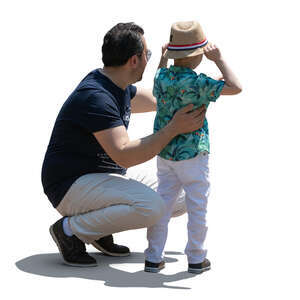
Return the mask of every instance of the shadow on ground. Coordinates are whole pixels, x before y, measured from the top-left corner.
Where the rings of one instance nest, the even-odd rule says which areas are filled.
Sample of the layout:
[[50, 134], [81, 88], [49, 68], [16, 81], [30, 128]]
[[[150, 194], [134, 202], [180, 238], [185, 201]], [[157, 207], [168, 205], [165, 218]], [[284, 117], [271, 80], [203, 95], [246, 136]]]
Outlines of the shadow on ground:
[[[96, 253], [90, 253], [97, 260], [99, 265], [96, 267], [85, 268], [68, 266], [63, 263], [59, 253], [49, 254], [39, 254], [28, 257], [18, 261], [16, 264], [17, 268], [25, 272], [37, 275], [61, 278], [79, 278], [93, 280], [103, 281], [106, 286], [117, 287], [138, 287], [161, 288], [184, 289], [191, 289], [188, 287], [169, 285], [167, 283], [173, 283], [181, 280], [190, 278], [196, 276], [185, 271], [170, 275], [166, 275], [161, 273], [148, 273], [143, 271], [144, 263], [144, 253], [133, 252], [129, 257], [111, 257]], [[113, 267], [114, 264], [129, 264], [131, 263], [141, 265], [141, 270], [136, 272], [127, 272]], [[176, 262], [178, 259], [171, 257], [166, 257], [165, 261], [168, 263]], [[176, 252], [166, 252], [165, 255], [183, 255], [182, 253]]]

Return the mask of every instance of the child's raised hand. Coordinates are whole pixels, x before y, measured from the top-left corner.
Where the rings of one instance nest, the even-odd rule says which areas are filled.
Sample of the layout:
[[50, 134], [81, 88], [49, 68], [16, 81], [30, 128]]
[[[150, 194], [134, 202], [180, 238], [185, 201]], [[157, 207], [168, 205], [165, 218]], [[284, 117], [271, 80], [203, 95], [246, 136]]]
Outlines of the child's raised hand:
[[167, 68], [168, 60], [168, 58], [164, 57], [165, 52], [166, 53], [168, 45], [170, 44], [167, 43], [163, 45], [162, 48], [162, 53], [160, 61], [158, 68], [158, 69], [163, 68]]
[[163, 45], [162, 48], [162, 55], [163, 57], [165, 53], [169, 44], [170, 43], [167, 43]]
[[204, 47], [204, 54], [207, 58], [207, 59], [211, 60], [215, 62], [221, 59], [221, 52], [219, 48], [216, 45], [212, 44], [208, 44], [208, 45]]

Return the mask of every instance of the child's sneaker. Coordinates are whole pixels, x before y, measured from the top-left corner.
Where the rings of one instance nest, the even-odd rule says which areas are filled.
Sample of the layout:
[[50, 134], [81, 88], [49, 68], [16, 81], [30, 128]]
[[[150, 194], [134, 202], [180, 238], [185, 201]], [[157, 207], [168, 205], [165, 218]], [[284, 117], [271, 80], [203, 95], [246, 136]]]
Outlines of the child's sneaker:
[[191, 273], [200, 274], [206, 271], [210, 270], [211, 264], [209, 260], [207, 259], [206, 259], [201, 263], [193, 264], [189, 264], [188, 267], [188, 272]]
[[145, 267], [144, 271], [146, 272], [157, 273], [165, 267], [165, 263], [166, 262], [162, 261], [159, 263], [155, 263], [145, 260]]

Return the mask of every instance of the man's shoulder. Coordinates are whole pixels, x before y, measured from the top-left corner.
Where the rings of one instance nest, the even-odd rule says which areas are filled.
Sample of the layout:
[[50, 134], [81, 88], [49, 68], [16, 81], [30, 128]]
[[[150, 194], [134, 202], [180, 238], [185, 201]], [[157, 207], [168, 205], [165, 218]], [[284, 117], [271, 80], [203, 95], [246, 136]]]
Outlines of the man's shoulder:
[[103, 79], [98, 69], [95, 69], [87, 74], [82, 80], [79, 84], [76, 89], [78, 92], [91, 91], [104, 91], [105, 93], [104, 77]]
[[110, 106], [110, 105], [114, 104], [113, 96], [106, 89], [99, 87], [95, 87], [88, 83], [77, 87], [74, 91], [69, 97], [64, 104], [61, 111], [67, 112], [67, 111], [71, 112], [82, 111], [82, 112], [87, 110]]
[[103, 99], [103, 101], [108, 100], [108, 101], [113, 98], [113, 95], [106, 83], [105, 79], [98, 69], [95, 69], [87, 74], [81, 81], [70, 96], [71, 100], [74, 99], [85, 101], [88, 99]]

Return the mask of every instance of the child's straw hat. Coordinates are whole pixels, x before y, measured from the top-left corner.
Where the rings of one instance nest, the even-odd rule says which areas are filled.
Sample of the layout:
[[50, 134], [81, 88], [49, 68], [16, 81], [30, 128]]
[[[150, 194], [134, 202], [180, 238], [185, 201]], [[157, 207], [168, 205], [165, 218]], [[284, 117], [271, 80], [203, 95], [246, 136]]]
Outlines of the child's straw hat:
[[163, 57], [176, 59], [179, 58], [195, 56], [204, 53], [203, 49], [208, 43], [208, 42], [199, 23], [195, 21], [191, 21], [187, 22], [177, 22], [172, 24], [170, 37], [170, 41], [166, 52]]

